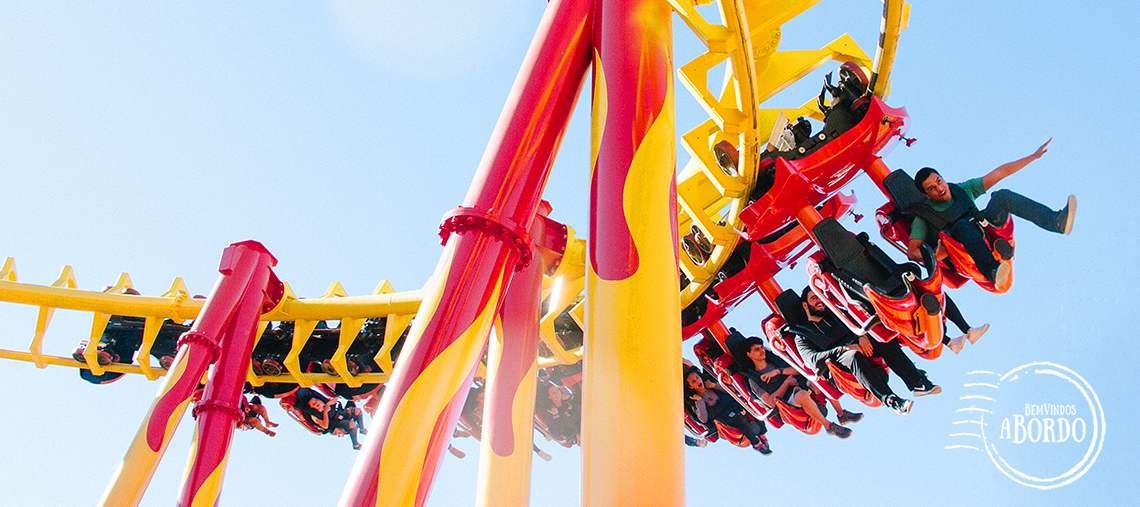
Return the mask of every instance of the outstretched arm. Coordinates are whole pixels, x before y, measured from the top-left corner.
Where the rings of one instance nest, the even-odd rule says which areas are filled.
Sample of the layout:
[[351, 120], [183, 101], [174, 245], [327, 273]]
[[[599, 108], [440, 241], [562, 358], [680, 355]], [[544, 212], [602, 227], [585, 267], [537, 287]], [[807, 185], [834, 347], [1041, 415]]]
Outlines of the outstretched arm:
[[1001, 165], [982, 177], [982, 182], [986, 192], [1004, 178], [1015, 173], [1023, 168], [1031, 162], [1040, 158], [1047, 152], [1047, 146], [1051, 143], [1052, 137], [1032, 154], [1018, 160]]

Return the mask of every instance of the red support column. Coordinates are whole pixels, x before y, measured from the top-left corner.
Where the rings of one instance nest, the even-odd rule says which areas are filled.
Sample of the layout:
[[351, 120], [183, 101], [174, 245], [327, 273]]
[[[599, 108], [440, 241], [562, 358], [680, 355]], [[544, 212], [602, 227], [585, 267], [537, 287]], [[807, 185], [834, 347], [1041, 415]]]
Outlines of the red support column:
[[562, 251], [554, 252], [543, 248], [538, 250], [548, 255], [537, 255], [529, 265], [513, 277], [505, 295], [498, 322], [498, 337], [491, 340], [488, 349], [485, 407], [483, 411], [479, 477], [476, 506], [527, 507], [530, 497], [530, 477], [533, 441], [538, 347], [540, 331], [539, 324], [543, 275], [564, 252], [567, 228], [545, 218], [543, 213], [533, 221], [530, 231], [536, 245], [552, 243], [543, 239], [561, 239]]
[[[224, 250], [220, 268], [221, 274], [192, 328], [180, 338], [177, 354], [147, 415], [100, 502], [100, 506], [129, 506], [138, 505], [160, 460], [165, 452], [192, 395], [197, 388], [206, 370], [220, 356], [222, 334], [231, 324], [231, 317], [243, 300], [249, 287], [256, 286], [259, 292], [270, 288], [272, 298], [279, 299], [283, 294], [283, 288], [268, 268], [277, 263], [259, 242], [248, 241], [234, 244]], [[258, 308], [262, 303], [262, 293], [258, 292], [255, 297]], [[244, 382], [245, 372], [244, 367], [239, 374]], [[248, 362], [248, 351], [244, 356]]]
[[[260, 243], [248, 241], [226, 248], [221, 267], [222, 279], [206, 302], [193, 327], [183, 336], [182, 341], [207, 340], [221, 345], [214, 350], [217, 358], [209, 372], [204, 393], [193, 412], [197, 419], [196, 439], [193, 460], [188, 466], [178, 502], [178, 506], [213, 506], [220, 494], [225, 463], [235, 425], [244, 418], [241, 408], [242, 388], [245, 382], [253, 347], [253, 339], [260, 316], [280, 301], [283, 288], [270, 269], [277, 261]], [[245, 280], [244, 284], [225, 284], [228, 275]]]
[[884, 163], [880, 157], [876, 156], [872, 158], [871, 162], [865, 170], [867, 174], [883, 193], [886, 197], [890, 198], [890, 196], [883, 184], [883, 181], [891, 172], [890, 168]]
[[758, 291], [761, 295], [772, 311], [774, 313], [779, 314], [778, 308], [775, 302], [776, 298], [783, 292], [782, 288], [772, 277], [768, 277], [758, 283]]
[[526, 232], [534, 216], [552, 164], [590, 62], [589, 22], [593, 3], [587, 0], [556, 0], [550, 3], [462, 207], [448, 214], [441, 227], [446, 246], [372, 424], [369, 435], [353, 469], [339, 504], [344, 507], [419, 506], [425, 502], [444, 450], [445, 452], [501, 298], [515, 271], [531, 262]]

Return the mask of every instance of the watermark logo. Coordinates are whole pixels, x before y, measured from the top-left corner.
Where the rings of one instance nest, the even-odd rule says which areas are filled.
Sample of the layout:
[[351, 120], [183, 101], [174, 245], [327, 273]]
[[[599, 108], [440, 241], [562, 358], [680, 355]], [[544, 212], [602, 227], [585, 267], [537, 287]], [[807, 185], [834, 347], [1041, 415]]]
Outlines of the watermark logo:
[[950, 434], [956, 442], [945, 449], [969, 449], [985, 452], [994, 465], [1006, 476], [1019, 484], [1040, 489], [1054, 489], [1071, 483], [1083, 476], [1095, 462], [1103, 445], [1105, 430], [1104, 412], [1095, 391], [1081, 376], [1066, 367], [1051, 362], [1036, 362], [1017, 367], [1004, 374], [985, 371], [972, 371], [966, 386], [967, 394], [959, 398], [969, 405], [957, 410], [967, 419], [953, 422], [956, 430]]

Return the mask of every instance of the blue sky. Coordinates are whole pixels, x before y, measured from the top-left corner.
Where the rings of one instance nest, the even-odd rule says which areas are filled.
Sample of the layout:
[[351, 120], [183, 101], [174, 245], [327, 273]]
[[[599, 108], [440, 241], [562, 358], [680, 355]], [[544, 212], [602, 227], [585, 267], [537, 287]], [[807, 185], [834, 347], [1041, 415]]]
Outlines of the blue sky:
[[[21, 2], [0, 1], [0, 216], [0, 256], [16, 257], [20, 282], [48, 285], [70, 264], [82, 289], [99, 290], [125, 271], [144, 294], [162, 294], [178, 276], [197, 294], [210, 290], [222, 247], [246, 239], [261, 240], [280, 261], [276, 271], [301, 296], [315, 297], [337, 280], [352, 294], [368, 293], [384, 278], [398, 290], [419, 289], [428, 278], [441, 250], [436, 233], [440, 216], [461, 203], [545, 5], [541, 0], [386, 2], [197, 2], [193, 4]], [[695, 506], [798, 500], [809, 489], [814, 498], [891, 505], [1054, 505], [1119, 502], [1138, 465], [1130, 371], [1137, 362], [1136, 277], [1130, 261], [1139, 256], [1135, 213], [1126, 204], [1140, 189], [1131, 150], [1138, 135], [1136, 31], [1140, 12], [1129, 2], [1108, 2], [1089, 9], [1069, 2], [918, 2], [902, 37], [889, 104], [909, 109], [916, 145], [898, 148], [884, 159], [893, 168], [937, 167], [952, 181], [963, 180], [1030, 153], [1051, 136], [1049, 154], [1001, 184], [1057, 208], [1073, 192], [1081, 203], [1073, 236], [1063, 238], [1019, 221], [1015, 288], [999, 297], [970, 286], [951, 293], [972, 323], [991, 322], [989, 334], [961, 354], [918, 363], [945, 392], [919, 401], [908, 417], [871, 409], [848, 441], [774, 429], [771, 458], [723, 443], [686, 451], [687, 500]], [[0, 498], [9, 505], [87, 505], [97, 500], [159, 387], [139, 376], [101, 387], [81, 382], [73, 369], [7, 362], [0, 363], [0, 383], [8, 387], [9, 401], [0, 414]], [[980, 452], [952, 448], [973, 371], [1003, 372], [1040, 360], [1067, 366], [1093, 386], [1105, 411], [1107, 433], [1097, 461], [1080, 480], [1043, 492], [1010, 481]], [[275, 439], [250, 431], [236, 434], [222, 499], [226, 505], [251, 500], [279, 505], [329, 505], [338, 499], [355, 455], [346, 439], [311, 436], [272, 406], [270, 416], [284, 423]], [[882, 4], [871, 0], [824, 2], [784, 27], [782, 49], [816, 49], [847, 31], [873, 55]], [[587, 107], [578, 108], [546, 193], [557, 219], [586, 234], [589, 136]], [[534, 506], [578, 505], [579, 452], [538, 441], [556, 459], [534, 464]], [[478, 444], [464, 438], [455, 442], [469, 457], [446, 456], [429, 505], [465, 505], [474, 501]], [[177, 491], [193, 428], [183, 424], [142, 505], [169, 505]], [[46, 337], [45, 352], [65, 356], [90, 330], [90, 315], [59, 311]], [[0, 348], [26, 349], [34, 330], [35, 308], [0, 307]], [[748, 334], [757, 334], [768, 309], [751, 299], [725, 320]], [[883, 196], [864, 178], [852, 185], [866, 219], [850, 228], [869, 229]], [[678, 127], [685, 131], [702, 121], [700, 108], [677, 86]], [[1016, 449], [1051, 467], [1064, 465], [1072, 453], [1042, 445]], [[824, 69], [776, 99], [796, 106], [817, 92]], [[1051, 383], [1024, 395], [1027, 403], [1066, 403], [1072, 393]], [[675, 23], [676, 61], [684, 64], [700, 52], [684, 24]], [[786, 287], [803, 287], [802, 264], [777, 278]]]

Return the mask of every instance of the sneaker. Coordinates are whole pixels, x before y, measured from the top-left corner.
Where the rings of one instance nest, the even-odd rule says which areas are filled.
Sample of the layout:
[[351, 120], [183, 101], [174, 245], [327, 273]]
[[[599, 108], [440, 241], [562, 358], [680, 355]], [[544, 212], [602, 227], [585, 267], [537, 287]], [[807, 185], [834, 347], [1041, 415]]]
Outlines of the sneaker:
[[956, 354], [960, 353], [966, 342], [968, 334], [964, 334], [952, 339], [947, 343], [947, 347]]
[[765, 456], [772, 454], [772, 450], [771, 449], [768, 441], [765, 435], [759, 435], [759, 441], [753, 448]]
[[910, 410], [913, 404], [913, 401], [900, 398], [896, 395], [892, 394], [887, 396], [883, 401], [883, 403], [901, 415], [906, 415]]
[[919, 386], [912, 390], [912, 393], [916, 396], [922, 396], [936, 394], [940, 393], [942, 391], [940, 386], [935, 385], [928, 380], [924, 384]]
[[1074, 222], [1077, 203], [1075, 195], [1070, 195], [1066, 207], [1061, 210], [1060, 214], [1063, 218], [1063, 224], [1061, 232], [1065, 235], [1070, 235]]
[[846, 439], [851, 435], [852, 431], [848, 428], [839, 425], [831, 422], [826, 430], [827, 434], [835, 436], [841, 439]]
[[840, 415], [839, 413], [838, 418], [840, 424], [846, 424], [859, 422], [863, 417], [863, 413], [855, 413], [845, 410]]
[[980, 338], [988, 329], [990, 325], [987, 323], [980, 326], [982, 327], [970, 328], [970, 329], [965, 336], [969, 341], [972, 344], [976, 343]]
[[1014, 252], [1013, 246], [1007, 239], [999, 238], [993, 242], [993, 249], [999, 256], [1001, 260], [1009, 260], [1013, 258]]
[[1007, 286], [1011, 283], [1012, 271], [1011, 265], [1007, 262], [1001, 262], [994, 272], [992, 278], [992, 280], [996, 287], [1003, 287]]

